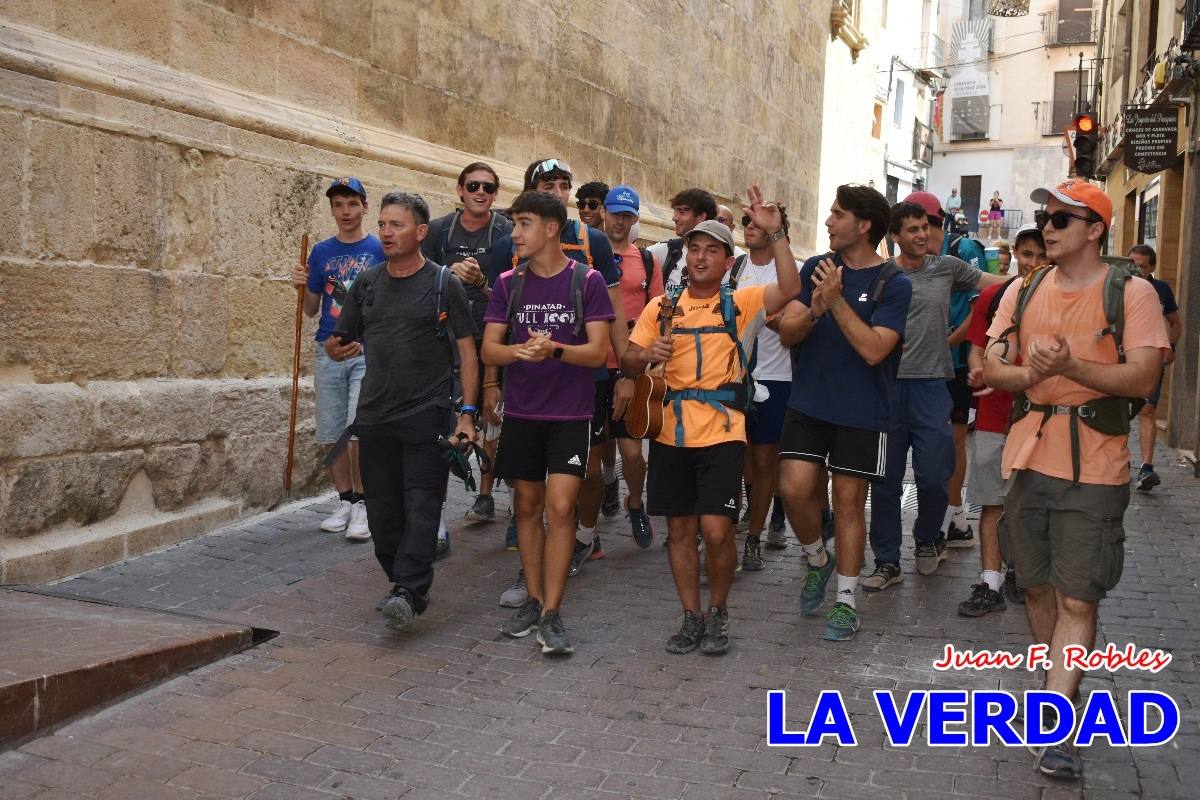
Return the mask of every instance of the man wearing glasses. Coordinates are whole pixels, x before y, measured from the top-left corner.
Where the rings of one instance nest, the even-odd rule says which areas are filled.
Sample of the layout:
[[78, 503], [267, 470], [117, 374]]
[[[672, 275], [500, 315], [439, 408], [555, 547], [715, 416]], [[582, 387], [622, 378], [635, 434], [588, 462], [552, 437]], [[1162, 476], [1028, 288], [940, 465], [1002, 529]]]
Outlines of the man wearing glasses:
[[[507, 217], [492, 210], [499, 187], [499, 176], [489, 164], [476, 162], [464, 168], [458, 177], [457, 192], [462, 208], [430, 222], [428, 233], [421, 246], [423, 254], [434, 263], [449, 266], [465, 287], [475, 327], [476, 353], [480, 353], [484, 314], [490, 294], [490, 286], [486, 278], [491, 268], [493, 244], [509, 234], [513, 225]], [[491, 493], [494, 481], [491, 472], [480, 475], [480, 493], [466, 516], [469, 522], [488, 522], [495, 518], [495, 507]], [[486, 428], [483, 447], [494, 462], [499, 426]]]
[[604, 221], [604, 203], [609, 191], [609, 186], [603, 182], [592, 181], [583, 184], [576, 191], [575, 195], [577, 208], [580, 220], [586, 225], [597, 230], [602, 230]]
[[[1141, 278], [1115, 281], [1100, 256], [1112, 218], [1112, 202], [1100, 188], [1081, 180], [1069, 180], [1051, 189], [1035, 189], [1030, 199], [1047, 207], [1036, 215], [1050, 263], [1026, 289], [1018, 325], [1013, 324], [1024, 282], [1015, 282], [1005, 292], [990, 328], [983, 366], [986, 385], [1015, 394], [1012, 425], [1004, 448], [1002, 468], [1007, 484], [1000, 542], [1025, 594], [1025, 608], [1033, 639], [1050, 647], [1044, 687], [1076, 701], [1082, 672], [1063, 666], [1063, 648], [1069, 644], [1093, 648], [1098, 604], [1122, 577], [1124, 539], [1123, 516], [1129, 500], [1129, 398], [1144, 398], [1154, 388], [1169, 341], [1155, 288]], [[1054, 777], [1077, 778], [1081, 770], [1078, 752], [1067, 742], [1038, 749], [1035, 768]], [[1122, 301], [1125, 323], [1110, 325], [1104, 296]], [[1119, 358], [1118, 334], [1125, 353]]]

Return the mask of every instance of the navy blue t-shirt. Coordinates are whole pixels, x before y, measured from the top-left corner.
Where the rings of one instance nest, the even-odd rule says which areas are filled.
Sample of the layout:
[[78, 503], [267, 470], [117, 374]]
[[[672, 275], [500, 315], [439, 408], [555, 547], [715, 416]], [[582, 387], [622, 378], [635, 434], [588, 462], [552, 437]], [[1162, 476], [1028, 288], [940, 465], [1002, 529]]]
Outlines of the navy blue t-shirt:
[[[899, 332], [901, 339], [891, 354], [876, 366], [870, 366], [850, 345], [831, 313], [824, 314], [815, 323], [808, 337], [793, 349], [793, 378], [788, 407], [806, 415], [833, 424], [881, 432], [888, 430], [894, 399], [895, 376], [900, 357], [912, 290], [910, 279], [902, 273], [894, 275], [887, 281], [878, 306], [870, 301], [872, 283], [884, 266], [842, 270], [843, 298], [859, 317], [873, 327], [885, 327]], [[800, 302], [811, 307], [814, 271], [822, 256], [807, 259], [801, 270]], [[841, 267], [842, 263], [839, 255], [833, 260]]]
[[1158, 294], [1164, 316], [1177, 312], [1179, 308], [1172, 290], [1167, 282], [1151, 277], [1150, 282]]
[[372, 265], [384, 260], [381, 242], [374, 234], [368, 234], [364, 239], [350, 244], [344, 243], [333, 237], [323, 240], [314, 246], [308, 259], [308, 290], [321, 296], [321, 306], [319, 323], [315, 338], [319, 342], [324, 342], [335, 329], [347, 294], [356, 277]]
[[[616, 265], [610, 242], [605, 234], [594, 228], [588, 227], [588, 239], [592, 268], [601, 273], [604, 278], [606, 286], [610, 288], [619, 285], [621, 273]], [[495, 286], [499, 278], [505, 271], [512, 269], [513, 243], [510, 235], [497, 240], [493, 246], [493, 254], [488, 275], [489, 285]], [[578, 221], [570, 220], [559, 236], [562, 244], [579, 245]], [[574, 248], [565, 252], [569, 258], [582, 262], [586, 261], [582, 250]]]

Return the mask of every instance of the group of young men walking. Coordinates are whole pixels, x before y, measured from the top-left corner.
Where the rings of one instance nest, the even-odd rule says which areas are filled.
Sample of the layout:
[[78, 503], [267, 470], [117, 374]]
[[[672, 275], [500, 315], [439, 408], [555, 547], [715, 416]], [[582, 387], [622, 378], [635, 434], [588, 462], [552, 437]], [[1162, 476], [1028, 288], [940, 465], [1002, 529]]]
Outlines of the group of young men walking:
[[[762, 570], [761, 536], [772, 508], [785, 512], [808, 564], [799, 599], [803, 615], [819, 614], [836, 573], [823, 636], [835, 642], [852, 638], [862, 625], [856, 602], [867, 542], [876, 562], [861, 588], [878, 592], [903, 581], [901, 497], [910, 449], [916, 486], [915, 565], [921, 576], [934, 574], [948, 546], [973, 544], [973, 533], [951, 505], [956, 455], [957, 393], [978, 398], [968, 501], [980, 504], [981, 576], [959, 613], [978, 617], [1023, 594], [1032, 634], [1045, 644], [1093, 643], [1097, 603], [1121, 576], [1122, 518], [1129, 494], [1127, 442], [1133, 398], [1150, 397], [1170, 344], [1155, 287], [1099, 260], [1113, 210], [1103, 191], [1074, 180], [1032, 195], [1047, 210], [1014, 241], [1018, 278], [992, 275], [950, 253], [939, 202], [921, 191], [894, 206], [870, 186], [841, 185], [828, 218], [829, 252], [798, 265], [789, 246], [786, 210], [751, 186], [741, 220], [748, 252], [734, 245], [735, 215], [702, 189], [687, 189], [671, 199], [676, 238], [642, 250], [636, 243], [641, 201], [634, 187], [586, 183], [575, 194], [581, 223], [567, 218], [574, 174], [560, 158], [530, 163], [522, 190], [504, 215], [492, 209], [500, 179], [486, 164], [471, 164], [458, 178], [461, 209], [434, 221], [419, 196], [393, 191], [381, 200], [378, 241], [362, 232], [367, 197], [357, 179], [338, 179], [328, 190], [339, 235], [319, 245], [297, 281], [307, 285], [306, 309], [322, 312], [317, 367], [318, 441], [350, 445], [331, 462], [339, 510], [322, 526], [369, 539], [393, 588], [379, 606], [390, 626], [404, 627], [427, 606], [452, 448], [479, 449], [495, 460], [467, 519], [493, 520], [492, 480], [502, 478], [512, 491], [510, 544], [519, 551], [521, 570], [500, 601], [514, 610], [500, 630], [515, 639], [534, 632], [545, 654], [573, 652], [563, 613], [566, 579], [603, 554], [596, 519], [620, 509], [616, 454], [628, 489], [624, 505], [633, 542], [646, 549], [655, 538], [649, 515], [666, 517], [668, 558], [682, 609], [681, 627], [665, 640], [670, 653], [724, 653], [730, 645], [729, 591], [737, 569]], [[656, 365], [665, 379], [661, 431], [645, 452], [623, 423], [637, 377]], [[1060, 745], [1039, 755], [1039, 767], [1052, 774], [1078, 773], [1077, 755]], [[1075, 696], [1080, 674], [1057, 665], [1047, 672], [1047, 687]], [[749, 508], [740, 560], [735, 542], [744, 489]], [[787, 546], [780, 518], [771, 523], [766, 546]], [[961, 294], [976, 298], [959, 320], [953, 306]], [[949, 348], [966, 341], [958, 372]], [[879, 255], [886, 236], [895, 257]]]

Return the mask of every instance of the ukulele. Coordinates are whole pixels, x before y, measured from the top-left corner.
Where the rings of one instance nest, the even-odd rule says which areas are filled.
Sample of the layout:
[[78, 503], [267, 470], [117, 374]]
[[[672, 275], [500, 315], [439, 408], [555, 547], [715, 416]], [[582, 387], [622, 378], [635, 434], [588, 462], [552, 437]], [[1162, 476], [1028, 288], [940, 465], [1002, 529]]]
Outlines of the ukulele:
[[[639, 439], [654, 439], [658, 437], [663, 426], [664, 402], [667, 386], [665, 375], [665, 363], [650, 365], [648, 371], [634, 377], [634, 394], [625, 414], [625, 427], [631, 437]], [[659, 336], [665, 335], [670, 331], [674, 314], [675, 305], [665, 294], [661, 300], [658, 316]]]

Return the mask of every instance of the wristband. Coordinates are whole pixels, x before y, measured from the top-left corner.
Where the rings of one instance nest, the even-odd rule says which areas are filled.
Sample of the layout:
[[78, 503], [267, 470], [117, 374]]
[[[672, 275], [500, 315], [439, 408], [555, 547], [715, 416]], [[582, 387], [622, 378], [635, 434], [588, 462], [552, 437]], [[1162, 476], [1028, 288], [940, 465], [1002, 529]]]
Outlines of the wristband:
[[473, 405], [463, 405], [460, 409], [460, 415], [469, 415], [474, 418], [478, 416], [478, 408]]
[[498, 388], [500, 384], [498, 381], [492, 381], [490, 382], [484, 382], [481, 387], [485, 389], [488, 388]]

